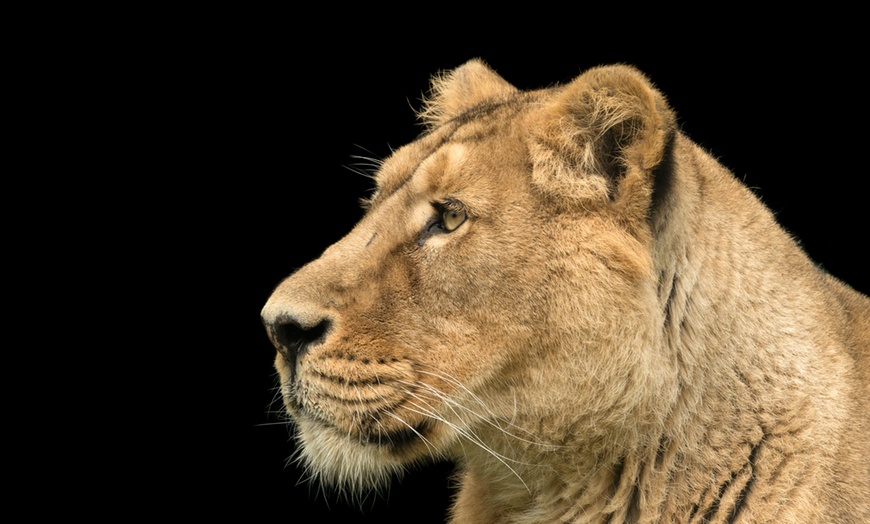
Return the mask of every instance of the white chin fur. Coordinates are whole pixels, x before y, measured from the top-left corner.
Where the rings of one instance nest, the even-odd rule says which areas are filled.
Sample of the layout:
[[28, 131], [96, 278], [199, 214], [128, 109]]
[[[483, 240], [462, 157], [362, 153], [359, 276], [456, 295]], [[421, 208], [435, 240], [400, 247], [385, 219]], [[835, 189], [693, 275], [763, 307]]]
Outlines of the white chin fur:
[[405, 465], [387, 451], [374, 444], [364, 445], [333, 430], [326, 430], [321, 426], [300, 420], [296, 422], [299, 430], [298, 441], [299, 448], [297, 460], [304, 465], [309, 481], [336, 489], [352, 497], [359, 496], [386, 488], [393, 478], [400, 476], [405, 470]]

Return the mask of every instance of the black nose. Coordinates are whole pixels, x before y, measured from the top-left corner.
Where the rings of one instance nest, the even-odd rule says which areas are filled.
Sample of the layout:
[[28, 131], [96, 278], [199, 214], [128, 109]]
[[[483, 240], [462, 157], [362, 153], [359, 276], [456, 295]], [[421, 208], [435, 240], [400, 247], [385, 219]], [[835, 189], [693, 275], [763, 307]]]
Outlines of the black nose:
[[331, 321], [326, 318], [321, 319], [313, 324], [307, 326], [291, 316], [281, 316], [272, 323], [265, 323], [268, 333], [273, 343], [291, 367], [295, 368], [296, 362], [311, 346], [323, 340], [331, 326]]

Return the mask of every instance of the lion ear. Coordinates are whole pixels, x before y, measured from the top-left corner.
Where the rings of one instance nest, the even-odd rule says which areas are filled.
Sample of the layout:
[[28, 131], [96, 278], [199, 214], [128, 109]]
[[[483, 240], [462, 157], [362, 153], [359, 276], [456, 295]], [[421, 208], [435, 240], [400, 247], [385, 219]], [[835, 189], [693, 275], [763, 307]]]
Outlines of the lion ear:
[[472, 59], [455, 69], [437, 74], [432, 78], [430, 93], [424, 101], [423, 107], [418, 116], [431, 129], [451, 119], [488, 100], [501, 98], [514, 93], [518, 90], [505, 80], [480, 59]]
[[590, 69], [562, 88], [540, 113], [531, 146], [534, 179], [537, 184], [572, 200], [593, 198], [597, 199], [604, 195], [614, 200], [634, 189], [646, 190], [647, 201], [652, 189], [653, 170], [662, 163], [675, 128], [675, 118], [664, 98], [641, 72], [630, 66], [614, 65]]

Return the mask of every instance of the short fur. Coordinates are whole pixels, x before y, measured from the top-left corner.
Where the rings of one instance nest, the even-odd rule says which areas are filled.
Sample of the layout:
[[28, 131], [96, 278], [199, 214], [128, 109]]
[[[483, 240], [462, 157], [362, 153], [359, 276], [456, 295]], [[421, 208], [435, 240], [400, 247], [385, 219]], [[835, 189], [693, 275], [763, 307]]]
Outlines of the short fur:
[[261, 313], [278, 353], [276, 361], [286, 408], [297, 424], [302, 460], [316, 480], [357, 491], [375, 488], [410, 465], [434, 457], [454, 459], [459, 467], [460, 489], [451, 513], [455, 524], [719, 522], [870, 523], [870, 300], [815, 266], [749, 189], [678, 129], [668, 103], [643, 74], [624, 64], [590, 69], [566, 85], [521, 93], [477, 59], [433, 80], [433, 93], [421, 113], [428, 131], [383, 161], [366, 216], [348, 235], [279, 285]]

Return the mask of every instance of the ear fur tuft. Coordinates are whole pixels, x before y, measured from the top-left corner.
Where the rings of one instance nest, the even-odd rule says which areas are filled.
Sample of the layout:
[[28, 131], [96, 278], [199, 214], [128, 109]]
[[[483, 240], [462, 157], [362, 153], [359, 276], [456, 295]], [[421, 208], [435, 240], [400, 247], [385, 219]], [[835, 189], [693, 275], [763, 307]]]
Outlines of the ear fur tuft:
[[514, 93], [518, 90], [505, 80], [480, 59], [472, 59], [455, 69], [435, 75], [431, 81], [430, 94], [424, 99], [422, 108], [418, 113], [418, 118], [430, 129], [442, 124], [458, 116], [484, 101], [501, 98]]

